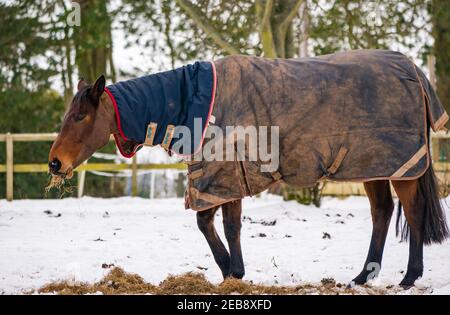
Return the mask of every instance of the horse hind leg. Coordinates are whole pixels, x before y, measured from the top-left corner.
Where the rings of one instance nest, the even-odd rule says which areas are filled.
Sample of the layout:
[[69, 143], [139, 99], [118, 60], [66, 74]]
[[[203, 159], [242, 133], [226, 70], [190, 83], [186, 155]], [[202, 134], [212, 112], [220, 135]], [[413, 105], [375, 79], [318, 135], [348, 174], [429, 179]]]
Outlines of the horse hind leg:
[[363, 284], [378, 275], [381, 268], [382, 257], [387, 234], [391, 217], [394, 209], [394, 205], [389, 183], [386, 179], [381, 181], [372, 181], [363, 183], [370, 203], [373, 227], [369, 250], [363, 269], [357, 277], [352, 282], [356, 284]]
[[[397, 194], [403, 206], [404, 211], [409, 231], [409, 257], [407, 270], [406, 274], [400, 284], [403, 288], [408, 288], [414, 285], [415, 280], [422, 276], [423, 272], [423, 243], [424, 239], [423, 234], [423, 225], [424, 213], [423, 200], [419, 197], [418, 190], [418, 180], [412, 180], [408, 181], [393, 181], [392, 183]], [[402, 232], [403, 236], [402, 238], [406, 238], [408, 234]]]
[[[419, 179], [407, 181], [392, 181], [393, 185], [396, 192], [403, 205], [405, 215], [409, 230], [409, 256], [407, 272], [400, 284], [403, 288], [408, 288], [414, 285], [415, 280], [422, 276], [423, 272], [423, 244], [428, 245], [432, 243], [440, 243], [450, 236], [449, 230], [446, 221], [445, 214], [442, 208], [439, 198], [439, 187], [432, 167], [431, 165]], [[406, 237], [408, 234], [401, 233]], [[398, 215], [400, 216], [400, 210]]]
[[240, 239], [241, 221], [241, 215], [242, 209], [241, 200], [236, 200], [222, 205], [223, 221], [225, 235], [229, 246], [230, 258], [230, 276], [235, 278], [242, 279], [245, 273], [245, 269], [242, 256]]
[[215, 207], [210, 209], [198, 212], [197, 213], [197, 224], [199, 229], [205, 237], [211, 250], [215, 260], [221, 270], [224, 279], [228, 277], [230, 273], [230, 256], [222, 241], [220, 239], [214, 226], [214, 217], [219, 207]]

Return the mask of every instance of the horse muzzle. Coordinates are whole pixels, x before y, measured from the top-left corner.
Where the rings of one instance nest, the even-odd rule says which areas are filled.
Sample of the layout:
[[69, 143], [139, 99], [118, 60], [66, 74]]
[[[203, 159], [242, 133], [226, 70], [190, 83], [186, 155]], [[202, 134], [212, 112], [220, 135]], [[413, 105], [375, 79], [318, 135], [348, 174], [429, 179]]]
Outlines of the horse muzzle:
[[62, 164], [60, 160], [56, 158], [53, 159], [53, 160], [48, 163], [49, 171], [52, 175], [57, 176], [58, 176], [69, 179], [73, 176], [73, 172], [72, 167], [70, 167], [65, 171], [61, 171]]

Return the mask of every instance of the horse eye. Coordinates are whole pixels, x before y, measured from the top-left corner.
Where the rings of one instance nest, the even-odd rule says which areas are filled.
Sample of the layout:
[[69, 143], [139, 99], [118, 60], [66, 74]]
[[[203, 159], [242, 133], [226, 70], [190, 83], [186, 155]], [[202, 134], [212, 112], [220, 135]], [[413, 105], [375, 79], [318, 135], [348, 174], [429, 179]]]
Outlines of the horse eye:
[[87, 115], [87, 113], [77, 113], [74, 118], [75, 121], [77, 122], [83, 120]]

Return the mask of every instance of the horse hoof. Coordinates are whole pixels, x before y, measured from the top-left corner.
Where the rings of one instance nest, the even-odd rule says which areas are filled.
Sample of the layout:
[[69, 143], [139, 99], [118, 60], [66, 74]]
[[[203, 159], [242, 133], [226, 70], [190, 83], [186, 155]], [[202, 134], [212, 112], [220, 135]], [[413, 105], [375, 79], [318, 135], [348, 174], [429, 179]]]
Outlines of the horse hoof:
[[245, 272], [243, 271], [232, 271], [225, 276], [224, 275], [224, 280], [229, 279], [239, 279], [239, 280], [243, 278], [245, 274]]
[[416, 280], [421, 278], [422, 276], [422, 269], [417, 270], [419, 271], [408, 271], [403, 279], [400, 283], [399, 285], [404, 289], [406, 290], [409, 289], [414, 286]]
[[237, 271], [239, 272], [231, 272], [230, 276], [228, 277], [231, 278], [238, 279], [242, 279], [244, 277], [245, 273], [243, 272]]
[[363, 272], [362, 271], [357, 277], [353, 279], [351, 283], [353, 283], [355, 285], [362, 285], [366, 283], [367, 281], [367, 273]]
[[405, 290], [407, 290], [414, 286], [415, 280], [417, 279], [409, 279], [411, 278], [407, 279], [406, 278], [402, 280], [399, 285], [401, 287]]
[[356, 283], [353, 279], [346, 287], [347, 289], [351, 289], [355, 287], [356, 285]]
[[405, 290], [409, 290], [411, 288], [415, 286], [413, 285], [404, 285], [400, 284], [400, 288], [401, 287]]

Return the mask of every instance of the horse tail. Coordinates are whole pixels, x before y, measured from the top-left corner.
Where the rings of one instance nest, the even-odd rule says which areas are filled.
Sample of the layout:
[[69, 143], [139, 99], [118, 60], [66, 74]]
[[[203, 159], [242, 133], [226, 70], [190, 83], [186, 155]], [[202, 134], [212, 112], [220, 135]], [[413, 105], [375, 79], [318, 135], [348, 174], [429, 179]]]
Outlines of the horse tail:
[[[432, 243], [441, 243], [450, 236], [449, 229], [446, 222], [446, 217], [439, 198], [439, 185], [435, 173], [431, 164], [426, 171], [418, 180], [418, 187], [419, 201], [423, 208], [423, 238], [424, 244], [428, 245]], [[409, 235], [409, 227], [406, 221], [406, 219], [402, 227], [401, 212], [402, 206], [399, 200], [397, 211], [396, 230], [396, 235], [401, 237], [401, 241], [406, 241]]]

